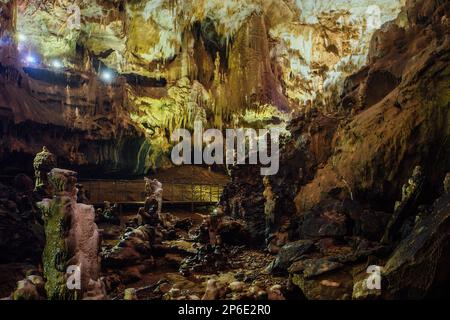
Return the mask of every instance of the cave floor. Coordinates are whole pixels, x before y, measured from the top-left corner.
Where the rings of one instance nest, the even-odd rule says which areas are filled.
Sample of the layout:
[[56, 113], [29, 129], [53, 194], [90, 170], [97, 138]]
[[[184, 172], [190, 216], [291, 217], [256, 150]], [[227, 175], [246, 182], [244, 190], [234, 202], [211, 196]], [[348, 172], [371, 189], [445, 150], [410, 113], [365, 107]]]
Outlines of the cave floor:
[[[244, 292], [261, 288], [268, 288], [278, 284], [284, 287], [287, 281], [286, 277], [276, 277], [265, 270], [274, 257], [274, 256], [264, 251], [243, 246], [226, 246], [224, 256], [226, 263], [221, 265], [212, 264], [197, 272], [190, 272], [186, 274], [180, 271], [180, 265], [185, 258], [194, 256], [201, 244], [192, 240], [187, 230], [176, 229], [176, 239], [163, 241], [161, 252], [154, 257], [154, 265], [146, 271], [141, 273], [139, 278], [131, 281], [122, 281], [109, 293], [112, 299], [123, 299], [125, 288], [135, 288], [138, 300], [163, 299], [200, 299], [204, 296], [208, 280], [214, 279], [225, 292], [224, 299], [241, 299]], [[122, 214], [120, 227], [106, 224], [100, 224], [99, 228], [109, 235], [109, 239], [102, 242], [103, 249], [115, 246], [126, 227], [126, 223], [135, 217], [134, 211]], [[200, 225], [203, 219], [203, 214], [180, 210], [170, 212], [178, 219], [189, 219], [193, 222], [189, 230], [194, 229]], [[229, 283], [240, 282], [243, 287], [232, 292], [229, 288]], [[112, 273], [110, 269], [104, 276], [110, 277]]]

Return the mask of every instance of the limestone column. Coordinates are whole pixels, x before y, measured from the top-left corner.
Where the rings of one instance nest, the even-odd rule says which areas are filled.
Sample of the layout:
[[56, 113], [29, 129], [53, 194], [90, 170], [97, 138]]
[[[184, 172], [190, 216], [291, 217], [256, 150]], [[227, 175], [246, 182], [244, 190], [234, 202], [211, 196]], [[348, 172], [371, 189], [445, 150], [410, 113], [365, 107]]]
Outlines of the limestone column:
[[100, 266], [100, 240], [98, 228], [94, 221], [95, 215], [93, 206], [76, 203], [77, 191], [76, 187], [77, 176], [76, 172], [56, 168], [51, 170], [48, 176], [54, 192], [52, 199], [45, 199], [38, 204], [43, 214], [45, 225], [46, 243], [43, 255], [44, 276], [46, 280], [45, 288], [49, 299], [60, 300], [85, 299], [101, 299], [105, 297], [103, 282], [99, 280]]

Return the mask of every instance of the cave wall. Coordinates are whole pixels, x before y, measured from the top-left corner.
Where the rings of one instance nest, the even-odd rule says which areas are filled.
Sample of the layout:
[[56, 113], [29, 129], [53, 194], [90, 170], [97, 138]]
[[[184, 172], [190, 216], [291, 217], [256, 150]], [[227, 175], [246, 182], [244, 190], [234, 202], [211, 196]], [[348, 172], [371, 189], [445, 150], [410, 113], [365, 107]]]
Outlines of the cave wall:
[[[349, 204], [358, 207], [357, 211], [363, 210], [360, 206], [391, 213], [397, 200], [402, 199], [402, 186], [408, 182], [415, 166], [421, 166], [426, 178], [419, 197], [415, 203], [431, 203], [442, 191], [442, 182], [445, 175], [450, 169], [450, 158], [449, 43], [449, 4], [433, 0], [408, 1], [396, 19], [383, 25], [371, 38], [367, 59], [368, 63], [344, 80], [341, 96], [330, 110], [315, 107], [308, 109], [292, 119], [288, 128], [291, 134], [285, 141], [280, 151], [280, 172], [269, 180], [269, 187], [276, 195], [262, 201], [257, 201], [268, 188], [261, 179], [256, 186], [232, 183], [225, 191], [222, 206], [228, 214], [233, 214], [230, 205], [245, 194], [250, 205], [241, 209], [241, 212], [258, 212], [260, 215], [250, 215], [251, 220], [266, 221], [265, 207], [268, 202], [275, 202], [272, 221], [277, 221], [276, 225], [264, 224], [253, 231], [263, 239], [266, 227], [271, 227], [273, 234], [287, 220], [291, 225], [293, 240], [301, 237], [302, 233], [297, 230], [296, 224], [300, 224], [314, 212], [325, 212], [335, 204]], [[251, 178], [253, 173], [244, 176], [236, 175], [241, 182]], [[413, 215], [415, 208], [411, 208], [408, 214]]]
[[[171, 166], [167, 155], [171, 148], [169, 134], [176, 127], [192, 128], [194, 120], [202, 120], [205, 126], [222, 128], [238, 125], [265, 126], [272, 116], [281, 118], [315, 104], [323, 108], [331, 108], [340, 93], [344, 78], [365, 63], [371, 36], [375, 29], [367, 23], [369, 2], [353, 0], [349, 2], [311, 1], [172, 1], [57, 1], [47, 0], [37, 1], [2, 1], [2, 34], [0, 82], [1, 90], [0, 98], [2, 133], [1, 154], [5, 164], [17, 153], [26, 157], [39, 150], [44, 143], [65, 162], [77, 166], [101, 166], [107, 172], [124, 172], [140, 174], [150, 169]], [[397, 17], [404, 0], [378, 2], [381, 23]], [[115, 78], [112, 84], [103, 82], [99, 77], [106, 70], [112, 71]], [[24, 138], [30, 126], [40, 133]], [[57, 70], [54, 66], [55, 60], [65, 66]], [[26, 61], [29, 54], [35, 61]]]
[[335, 133], [332, 140], [333, 154], [316, 174], [315, 178], [301, 189], [296, 199], [297, 210], [301, 212], [310, 208], [329, 196], [329, 192], [337, 187], [341, 188], [343, 198], [352, 196], [361, 200], [393, 206], [393, 199], [399, 198], [402, 184], [406, 182], [415, 166], [419, 165], [425, 170], [427, 177], [429, 200], [436, 196], [438, 187], [450, 165], [449, 152], [449, 77], [449, 31], [447, 19], [449, 8], [448, 4], [430, 0], [418, 2], [408, 1], [404, 9], [406, 20], [403, 14], [395, 21], [386, 24], [373, 35], [369, 55], [370, 64], [361, 72], [365, 75], [358, 80], [353, 79], [353, 84], [342, 100], [343, 108], [351, 111], [355, 116], [348, 118]]

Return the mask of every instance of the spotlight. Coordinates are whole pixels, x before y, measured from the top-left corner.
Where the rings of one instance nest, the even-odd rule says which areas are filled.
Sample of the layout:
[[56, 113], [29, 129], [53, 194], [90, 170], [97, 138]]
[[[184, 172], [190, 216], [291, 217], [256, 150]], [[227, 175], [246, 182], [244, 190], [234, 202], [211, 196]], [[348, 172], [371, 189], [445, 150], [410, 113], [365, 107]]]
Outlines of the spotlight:
[[27, 37], [23, 34], [19, 33], [17, 37], [19, 41], [26, 41]]
[[63, 63], [59, 60], [54, 60], [51, 62], [51, 66], [55, 69], [60, 69], [64, 67]]
[[11, 37], [5, 36], [1, 38], [0, 39], [0, 44], [1, 46], [6, 45], [10, 45], [11, 43], [11, 39], [9, 38]]
[[111, 83], [113, 81], [114, 77], [114, 75], [112, 71], [108, 70], [103, 70], [102, 72], [101, 70], [100, 76], [101, 80], [105, 82], [106, 83]]
[[25, 61], [31, 64], [36, 64], [37, 62], [37, 58], [34, 56], [30, 54], [31, 55], [26, 56], [25, 60], [27, 60]]

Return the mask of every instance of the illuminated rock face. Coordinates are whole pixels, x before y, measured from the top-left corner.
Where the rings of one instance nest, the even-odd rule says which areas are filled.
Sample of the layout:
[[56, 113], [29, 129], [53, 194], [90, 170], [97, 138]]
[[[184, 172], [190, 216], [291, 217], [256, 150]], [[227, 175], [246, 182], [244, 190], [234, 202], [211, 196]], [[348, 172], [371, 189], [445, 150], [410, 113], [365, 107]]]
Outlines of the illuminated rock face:
[[[312, 180], [301, 188], [295, 199], [298, 213], [302, 213], [330, 197], [331, 190], [341, 188], [340, 198], [352, 196], [380, 203], [388, 203], [394, 208], [393, 198], [400, 192], [402, 184], [409, 176], [416, 165], [426, 166], [428, 175], [427, 182], [432, 186], [438, 186], [449, 162], [448, 152], [440, 151], [449, 149], [448, 137], [449, 133], [449, 92], [448, 88], [449, 74], [448, 58], [449, 54], [449, 29], [448, 18], [450, 7], [433, 0], [422, 0], [417, 2], [409, 1], [404, 10], [406, 17], [401, 16], [393, 23], [386, 24], [380, 30], [376, 31], [371, 41], [369, 56], [370, 64], [346, 80], [344, 97], [341, 102], [342, 107], [353, 112], [355, 116], [346, 118], [349, 122], [334, 133], [334, 138], [330, 141], [334, 152], [318, 171]], [[432, 194], [431, 189], [424, 192]]]
[[[7, 48], [2, 48], [2, 64], [12, 68], [2, 72], [1, 82], [7, 93], [0, 94], [0, 105], [9, 110], [8, 119], [16, 126], [28, 120], [39, 124], [76, 129], [62, 146], [61, 155], [70, 154], [68, 161], [79, 165], [100, 164], [112, 171], [142, 172], [151, 167], [163, 167], [170, 164], [166, 156], [170, 148], [169, 133], [176, 127], [192, 128], [193, 120], [200, 119], [208, 126], [222, 127], [240, 124], [263, 125], [274, 116], [284, 118], [281, 112], [305, 109], [313, 104], [325, 109], [332, 109], [340, 94], [344, 78], [365, 64], [371, 35], [381, 24], [396, 17], [405, 0], [377, 1], [374, 7], [370, 1], [239, 0], [227, 1], [209, 0], [182, 1], [166, 0], [132, 1], [35, 1], [17, 0], [8, 4], [12, 17], [5, 25], [16, 38], [19, 51], [11, 55], [16, 58], [6, 64]], [[43, 141], [37, 141], [32, 147], [24, 137], [11, 136], [9, 149], [33, 154]], [[51, 133], [43, 134], [42, 140], [52, 140], [63, 133], [52, 127]], [[111, 69], [112, 79], [105, 78], [104, 71]], [[61, 74], [63, 67], [69, 74]]]
[[[288, 230], [289, 242], [279, 250], [278, 257], [268, 270], [276, 272], [283, 267], [280, 260], [289, 261], [286, 271], [308, 299], [357, 299], [366, 298], [408, 299], [440, 296], [443, 283], [448, 283], [448, 251], [434, 249], [449, 247], [449, 227], [444, 227], [449, 215], [449, 196], [444, 193], [450, 161], [450, 107], [450, 27], [450, 3], [437, 0], [409, 0], [399, 17], [375, 32], [370, 42], [368, 64], [345, 80], [343, 93], [336, 110], [332, 114], [316, 109], [308, 110], [293, 119], [289, 128], [292, 135], [280, 152], [280, 172], [261, 181], [253, 171], [242, 168], [232, 173], [232, 182], [224, 190], [221, 207], [225, 214], [243, 216], [255, 243], [266, 244], [271, 251], [283, 238], [279, 235]], [[363, 281], [367, 281], [367, 265], [385, 266], [382, 272], [382, 288], [368, 293]], [[316, 244], [315, 252], [300, 258], [289, 252], [292, 246], [307, 243], [311, 240]], [[264, 213], [273, 213], [274, 217], [264, 224]], [[274, 201], [281, 198], [284, 206]], [[379, 246], [388, 243], [390, 248]], [[422, 276], [422, 270], [430, 270]], [[433, 261], [432, 267], [426, 261]], [[367, 258], [372, 255], [379, 259]]]
[[[264, 230], [271, 226], [272, 222], [264, 224], [265, 206], [274, 207], [273, 199], [283, 199], [275, 203], [274, 232], [282, 229], [285, 220], [297, 223], [296, 219], [311, 218], [310, 226], [321, 220], [320, 214], [327, 211], [336, 201], [369, 204], [377, 210], [392, 212], [403, 185], [409, 178], [415, 166], [422, 165], [427, 176], [427, 187], [423, 187], [422, 197], [434, 198], [450, 162], [449, 154], [443, 150], [449, 150], [449, 92], [448, 88], [449, 76], [449, 5], [433, 0], [409, 1], [396, 20], [386, 24], [376, 31], [370, 42], [368, 57], [369, 64], [345, 79], [343, 93], [335, 111], [327, 114], [325, 110], [309, 109], [292, 120], [289, 128], [291, 136], [280, 151], [280, 169], [277, 175], [269, 178], [265, 195], [263, 181], [250, 170], [236, 170], [232, 174], [233, 182], [224, 191], [222, 206], [227, 214], [244, 216], [254, 237], [258, 240], [265, 237]], [[384, 229], [385, 215], [377, 212], [362, 216], [361, 234], [369, 239], [380, 240]], [[366, 215], [380, 223], [367, 222]], [[318, 218], [310, 214], [318, 209]]]
[[[65, 59], [78, 67], [76, 46], [80, 45], [109, 67], [123, 73], [133, 73], [156, 78], [162, 77], [172, 83], [187, 75], [191, 80], [202, 79], [201, 84], [208, 88], [212, 76], [217, 83], [224, 79], [233, 82], [233, 71], [245, 84], [246, 74], [252, 74], [263, 87], [273, 72], [269, 66], [271, 62], [280, 83], [268, 83], [272, 90], [277, 90], [276, 85], [284, 84], [288, 98], [294, 101], [304, 102], [308, 99], [314, 99], [316, 94], [358, 68], [365, 62], [370, 36], [384, 22], [395, 19], [405, 0], [391, 1], [383, 0], [375, 2], [358, 0], [345, 1], [311, 0], [286, 1], [260, 0], [230, 1], [205, 0], [185, 1], [151, 0], [128, 3], [121, 1], [110, 2], [98, 0], [80, 3], [76, 8], [71, 1], [59, 1], [50, 6], [53, 1], [40, 1], [41, 5], [31, 5], [19, 10], [17, 30], [29, 38], [28, 42], [47, 62], [54, 58]], [[217, 52], [220, 56], [222, 74], [213, 72]], [[232, 92], [244, 98], [249, 98], [254, 92]], [[273, 99], [273, 103], [282, 107], [285, 102]], [[251, 62], [256, 57], [263, 67]], [[78, 9], [80, 14], [79, 19], [75, 18]], [[299, 83], [304, 87], [299, 90]]]

